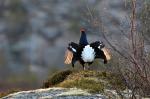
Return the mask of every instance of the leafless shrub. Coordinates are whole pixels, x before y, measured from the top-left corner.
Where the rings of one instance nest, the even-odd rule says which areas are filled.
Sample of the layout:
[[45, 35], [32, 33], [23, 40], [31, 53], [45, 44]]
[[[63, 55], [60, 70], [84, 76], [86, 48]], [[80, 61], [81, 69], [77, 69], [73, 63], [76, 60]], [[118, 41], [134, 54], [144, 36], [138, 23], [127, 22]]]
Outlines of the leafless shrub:
[[[109, 39], [106, 35], [108, 32], [107, 27], [105, 27], [103, 23], [98, 17], [93, 15], [92, 12], [88, 6], [87, 5], [87, 10], [91, 17], [89, 23], [90, 21], [91, 26], [96, 27], [94, 28], [99, 28], [99, 31], [102, 31], [102, 34], [101, 34], [106, 41], [113, 50], [115, 52], [120, 56], [120, 59], [122, 59], [124, 63], [125, 64], [129, 66], [123, 67], [124, 66], [119, 66], [119, 70], [121, 74], [122, 74], [126, 81], [128, 89], [132, 90], [132, 99], [134, 99], [137, 97], [134, 95], [138, 94], [140, 96], [148, 96], [150, 91], [150, 63], [148, 54], [145, 51], [145, 41], [144, 32], [148, 32], [146, 30], [138, 31], [137, 26], [137, 10], [136, 12], [137, 6], [136, 8], [137, 1], [135, 0], [130, 0], [131, 16], [130, 17], [130, 32], [128, 33], [128, 37], [129, 41], [128, 44], [128, 48], [129, 49], [125, 50], [125, 53], [121, 52]], [[127, 32], [123, 29], [118, 27], [118, 31], [121, 31], [122, 33]], [[144, 22], [146, 22], [145, 19]], [[114, 24], [113, 21], [112, 24]], [[117, 61], [120, 62], [122, 61]], [[146, 15], [145, 17], [147, 17]]]

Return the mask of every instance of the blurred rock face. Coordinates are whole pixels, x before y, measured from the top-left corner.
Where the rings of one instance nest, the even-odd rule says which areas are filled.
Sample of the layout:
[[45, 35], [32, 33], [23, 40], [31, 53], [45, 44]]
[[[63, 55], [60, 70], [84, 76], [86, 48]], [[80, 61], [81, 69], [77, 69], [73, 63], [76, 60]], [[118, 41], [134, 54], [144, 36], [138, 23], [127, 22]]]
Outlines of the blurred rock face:
[[[125, 19], [127, 15], [127, 10], [123, 7], [124, 3], [120, 0], [89, 0], [86, 2], [81, 0], [77, 2], [78, 1], [72, 0], [14, 0], [0, 0], [0, 42], [0, 52], [3, 54], [0, 54], [0, 70], [9, 72], [9, 74], [14, 73], [18, 74], [19, 73], [25, 73], [29, 71], [36, 73], [40, 77], [45, 74], [52, 68], [57, 66], [63, 68], [64, 64], [63, 64], [65, 48], [70, 41], [78, 42], [79, 32], [79, 28], [84, 26], [84, 27], [88, 28], [88, 33], [97, 33], [102, 32], [97, 28], [93, 27], [89, 22], [95, 19], [99, 18], [105, 25], [110, 33], [108, 36], [110, 39], [115, 40], [112, 42], [118, 42], [119, 40], [126, 43], [126, 38], [120, 34], [120, 31], [118, 31], [118, 26], [124, 22], [125, 29], [129, 28], [128, 23]], [[104, 39], [96, 35], [88, 35], [89, 41], [101, 40]], [[95, 16], [89, 18], [90, 12], [88, 11], [88, 7], [94, 8], [96, 9]], [[97, 12], [99, 15], [101, 16], [97, 16]], [[5, 74], [4, 72], [0, 72], [1, 73]], [[115, 25], [111, 23], [117, 24]]]

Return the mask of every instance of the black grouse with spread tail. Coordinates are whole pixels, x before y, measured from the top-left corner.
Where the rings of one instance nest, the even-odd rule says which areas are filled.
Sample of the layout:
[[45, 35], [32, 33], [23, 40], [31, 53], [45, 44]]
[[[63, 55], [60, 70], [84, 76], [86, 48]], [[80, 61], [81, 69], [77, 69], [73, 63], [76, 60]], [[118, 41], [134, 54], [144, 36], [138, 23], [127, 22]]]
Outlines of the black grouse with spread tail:
[[109, 59], [110, 61], [110, 54], [109, 54], [107, 49], [106, 49], [104, 44], [102, 44], [104, 43], [100, 41], [96, 41], [89, 44], [87, 40], [86, 33], [85, 34], [85, 29], [82, 28], [80, 31], [81, 33], [81, 38], [80, 36], [79, 44], [73, 42], [69, 43], [65, 56], [65, 62], [66, 64], [70, 64], [71, 63], [74, 68], [74, 65], [78, 60], [83, 67], [83, 69], [85, 69], [84, 64], [87, 63], [88, 65], [92, 64], [95, 59], [98, 58], [102, 59], [104, 60], [104, 64], [106, 64]]

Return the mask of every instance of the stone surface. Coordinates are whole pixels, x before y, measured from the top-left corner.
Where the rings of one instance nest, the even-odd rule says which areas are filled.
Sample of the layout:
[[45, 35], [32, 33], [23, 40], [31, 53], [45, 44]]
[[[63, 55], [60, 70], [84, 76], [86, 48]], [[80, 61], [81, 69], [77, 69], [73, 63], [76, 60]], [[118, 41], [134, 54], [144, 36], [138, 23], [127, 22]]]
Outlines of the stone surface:
[[[131, 90], [125, 90], [121, 92], [122, 96], [119, 96], [116, 91], [117, 90], [109, 90], [105, 89], [104, 93], [100, 93], [96, 94], [92, 93], [89, 93], [85, 90], [83, 90], [75, 88], [68, 88], [52, 87], [54, 88], [40, 89], [26, 91], [22, 91], [10, 94], [6, 96], [1, 98], [2, 99], [123, 99], [121, 98], [126, 99], [131, 99], [132, 94]], [[140, 97], [137, 95], [135, 95], [137, 99], [150, 99], [148, 98]]]
[[29, 91], [25, 91], [19, 92], [12, 94], [11, 94], [7, 96], [2, 98], [3, 99], [107, 99], [106, 96], [99, 94], [91, 94], [83, 90], [74, 88], [66, 89], [68, 88], [50, 88], [46, 89], [40, 89]]

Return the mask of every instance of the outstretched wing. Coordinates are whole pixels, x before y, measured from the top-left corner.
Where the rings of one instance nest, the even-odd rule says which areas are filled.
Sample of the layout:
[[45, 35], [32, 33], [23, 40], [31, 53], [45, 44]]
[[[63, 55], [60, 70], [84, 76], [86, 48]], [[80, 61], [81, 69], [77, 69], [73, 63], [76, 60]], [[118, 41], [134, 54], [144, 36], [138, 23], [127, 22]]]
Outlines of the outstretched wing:
[[65, 59], [64, 63], [66, 64], [70, 64], [72, 62], [73, 54], [70, 50], [67, 49], [65, 55]]
[[105, 44], [104, 46], [103, 42], [97, 41], [95, 42], [90, 44], [91, 47], [94, 48], [95, 52], [96, 52], [96, 56], [94, 57], [103, 59], [105, 64], [107, 63], [107, 61], [111, 59], [111, 57], [109, 53], [107, 48], [105, 48]]
[[77, 52], [79, 45], [73, 42], [69, 43], [69, 44], [65, 54], [65, 59], [64, 63], [67, 64], [73, 63], [73, 64], [77, 61], [75, 56], [77, 55]]
[[111, 55], [109, 50], [105, 47], [101, 49], [104, 53], [104, 54], [106, 57], [107, 61], [111, 59]]

